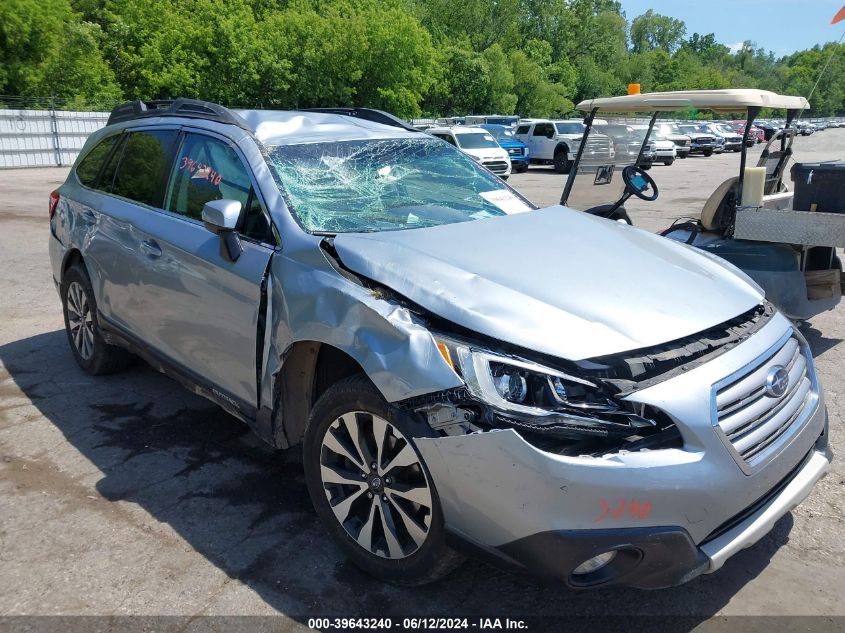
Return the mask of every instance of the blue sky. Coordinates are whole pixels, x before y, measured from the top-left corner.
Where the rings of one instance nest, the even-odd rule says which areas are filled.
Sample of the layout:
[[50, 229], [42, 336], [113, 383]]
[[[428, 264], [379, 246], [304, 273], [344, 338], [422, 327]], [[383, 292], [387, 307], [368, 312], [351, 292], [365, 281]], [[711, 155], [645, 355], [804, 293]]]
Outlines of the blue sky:
[[629, 21], [651, 8], [656, 12], [683, 20], [687, 26], [688, 34], [695, 32], [703, 34], [714, 33], [720, 43], [732, 46], [749, 39], [780, 56], [830, 41], [837, 41], [845, 28], [845, 21], [830, 26], [830, 20], [843, 5], [845, 0], [620, 0]]

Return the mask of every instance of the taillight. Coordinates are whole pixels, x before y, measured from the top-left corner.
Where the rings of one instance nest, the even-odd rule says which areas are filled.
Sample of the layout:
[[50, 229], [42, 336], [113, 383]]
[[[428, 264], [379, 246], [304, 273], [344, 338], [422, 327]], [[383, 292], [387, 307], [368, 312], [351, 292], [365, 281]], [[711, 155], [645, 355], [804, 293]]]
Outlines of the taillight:
[[52, 220], [56, 210], [60, 197], [59, 191], [54, 191], [50, 194], [49, 201], [49, 219]]

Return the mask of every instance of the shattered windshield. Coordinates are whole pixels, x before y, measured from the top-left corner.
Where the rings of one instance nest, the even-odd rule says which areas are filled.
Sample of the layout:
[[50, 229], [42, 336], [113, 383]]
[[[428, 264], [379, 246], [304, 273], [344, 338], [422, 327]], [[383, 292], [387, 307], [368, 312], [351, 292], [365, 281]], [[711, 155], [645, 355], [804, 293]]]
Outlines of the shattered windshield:
[[493, 136], [489, 133], [464, 133], [456, 134], [456, 139], [459, 146], [465, 149], [487, 149], [499, 147]]
[[428, 227], [529, 211], [532, 207], [494, 175], [447, 143], [434, 138], [405, 138], [315, 143], [270, 147], [270, 164], [277, 174], [292, 211], [306, 230], [318, 233], [370, 232]]

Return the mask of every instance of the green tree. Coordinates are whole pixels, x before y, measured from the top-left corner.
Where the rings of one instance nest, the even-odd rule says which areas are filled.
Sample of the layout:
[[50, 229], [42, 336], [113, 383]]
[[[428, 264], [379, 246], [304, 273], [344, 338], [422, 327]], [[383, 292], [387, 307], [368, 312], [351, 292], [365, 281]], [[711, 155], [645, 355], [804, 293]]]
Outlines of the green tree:
[[68, 0], [4, 0], [0, 5], [0, 92], [7, 94], [44, 97], [72, 98], [78, 103], [94, 100], [119, 98], [119, 92], [112, 73], [102, 57], [99, 47], [99, 28], [95, 25], [81, 22], [78, 15], [74, 13]]
[[650, 9], [633, 20], [630, 27], [632, 48], [634, 52], [643, 52], [659, 48], [670, 53], [675, 52], [681, 45], [686, 32], [686, 27], [683, 21], [656, 13]]

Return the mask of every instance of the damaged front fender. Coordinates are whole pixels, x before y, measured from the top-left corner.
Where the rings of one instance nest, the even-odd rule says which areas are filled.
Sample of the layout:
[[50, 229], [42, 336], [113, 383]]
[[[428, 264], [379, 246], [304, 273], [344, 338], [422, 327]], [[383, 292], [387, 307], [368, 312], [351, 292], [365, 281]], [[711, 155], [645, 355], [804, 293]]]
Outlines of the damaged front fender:
[[358, 363], [388, 402], [393, 402], [461, 386], [463, 381], [444, 360], [424, 323], [406, 308], [380, 293], [338, 273], [319, 247], [319, 238], [314, 237], [298, 247], [292, 247], [274, 257], [271, 267], [267, 320], [268, 333], [261, 387], [261, 408], [276, 410], [285, 404], [277, 402], [279, 391], [277, 383], [291, 349], [296, 343], [305, 341], [330, 346], [344, 353]]

